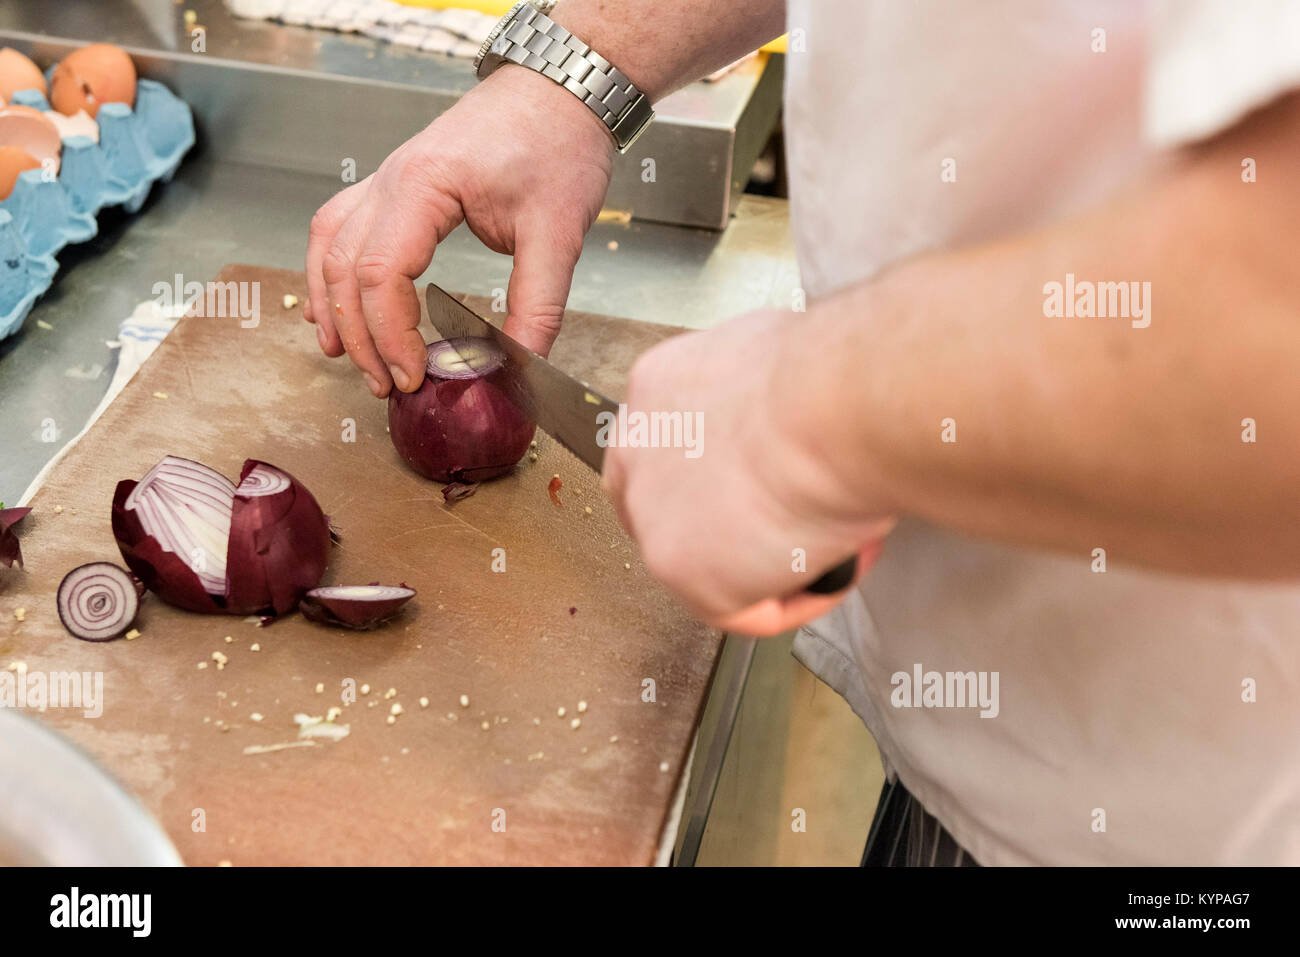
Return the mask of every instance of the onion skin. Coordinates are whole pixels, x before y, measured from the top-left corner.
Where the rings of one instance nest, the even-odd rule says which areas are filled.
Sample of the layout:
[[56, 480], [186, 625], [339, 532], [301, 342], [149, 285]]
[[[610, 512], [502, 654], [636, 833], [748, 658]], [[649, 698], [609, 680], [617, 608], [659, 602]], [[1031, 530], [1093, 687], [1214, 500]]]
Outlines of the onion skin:
[[146, 589], [156, 594], [166, 603], [185, 610], [209, 614], [218, 614], [226, 610], [222, 602], [208, 593], [193, 570], [176, 554], [164, 550], [158, 542], [145, 531], [136, 513], [125, 508], [124, 503], [138, 483], [133, 480], [123, 480], [117, 485], [112, 507], [111, 526], [120, 552], [129, 569], [144, 585]]
[[[252, 470], [260, 466], [278, 473], [289, 481], [288, 488], [269, 495], [247, 495], [236, 489], [227, 555], [227, 611], [243, 615], [264, 613], [270, 610], [276, 615], [286, 614], [297, 606], [304, 593], [318, 585], [328, 562], [330, 542], [329, 522], [310, 492], [290, 474], [269, 464], [250, 459], [245, 462], [240, 477], [241, 486]], [[266, 568], [281, 569], [283, 573], [265, 574]]]
[[11, 529], [13, 525], [20, 521], [32, 511], [29, 507], [18, 508], [0, 509], [0, 562], [6, 567], [11, 567], [16, 563], [20, 569], [24, 567], [18, 536]]
[[[474, 483], [507, 474], [526, 453], [536, 428], [517, 397], [517, 387], [508, 368], [503, 365], [479, 378], [444, 378], [435, 373], [432, 360], [426, 368], [426, 377], [419, 389], [411, 393], [392, 390], [388, 403], [388, 421], [391, 440], [401, 457], [419, 474], [438, 483]], [[446, 348], [441, 342], [429, 345], [431, 357], [435, 350]]]

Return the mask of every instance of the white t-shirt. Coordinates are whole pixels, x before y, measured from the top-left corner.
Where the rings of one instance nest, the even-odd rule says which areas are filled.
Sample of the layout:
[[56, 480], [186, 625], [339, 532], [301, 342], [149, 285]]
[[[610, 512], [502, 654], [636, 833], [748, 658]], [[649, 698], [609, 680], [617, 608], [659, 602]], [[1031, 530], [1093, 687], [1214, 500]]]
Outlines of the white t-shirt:
[[[917, 521], [904, 521], [889, 540], [880, 562], [839, 609], [799, 634], [794, 654], [844, 696], [874, 734], [888, 766], [983, 864], [1300, 864], [1300, 588], [1217, 583], [1117, 566], [1096, 574], [1089, 555], [1067, 556], [973, 540]], [[930, 250], [973, 243], [1040, 225], [1095, 203], [1175, 148], [1230, 127], [1246, 113], [1300, 83], [1300, 3], [1293, 0], [1087, 0], [789, 0], [786, 117], [793, 220], [804, 287], [812, 299], [866, 279], [894, 261]], [[894, 707], [895, 672], [913, 673], [998, 672], [997, 716], [983, 719], [976, 708]]]

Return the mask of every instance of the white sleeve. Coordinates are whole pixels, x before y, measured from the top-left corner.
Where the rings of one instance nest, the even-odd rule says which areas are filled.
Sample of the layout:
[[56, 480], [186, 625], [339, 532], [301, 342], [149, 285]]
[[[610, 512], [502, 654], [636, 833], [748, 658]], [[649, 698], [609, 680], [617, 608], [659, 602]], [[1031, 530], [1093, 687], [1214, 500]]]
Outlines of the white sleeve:
[[1152, 0], [1144, 116], [1145, 137], [1155, 146], [1168, 147], [1202, 139], [1228, 128], [1246, 114], [1292, 88], [1300, 87], [1300, 3], [1295, 0]]

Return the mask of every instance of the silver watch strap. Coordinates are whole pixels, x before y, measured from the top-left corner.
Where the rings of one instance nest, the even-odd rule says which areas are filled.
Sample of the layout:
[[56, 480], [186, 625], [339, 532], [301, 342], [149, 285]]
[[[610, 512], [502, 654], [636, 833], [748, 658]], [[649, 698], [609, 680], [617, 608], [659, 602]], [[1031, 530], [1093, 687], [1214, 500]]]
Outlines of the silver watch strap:
[[644, 94], [617, 68], [529, 2], [518, 3], [503, 20], [500, 28], [484, 47], [476, 64], [478, 76], [484, 78], [505, 62], [521, 65], [543, 74], [578, 97], [609, 129], [620, 152], [626, 152], [654, 116], [651, 106]]

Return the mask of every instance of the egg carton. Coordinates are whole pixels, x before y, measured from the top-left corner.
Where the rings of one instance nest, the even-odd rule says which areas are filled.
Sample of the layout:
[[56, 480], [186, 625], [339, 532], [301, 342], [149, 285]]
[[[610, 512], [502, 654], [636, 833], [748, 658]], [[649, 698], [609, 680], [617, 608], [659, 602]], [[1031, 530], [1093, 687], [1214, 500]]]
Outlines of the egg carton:
[[[21, 172], [10, 196], [0, 203], [0, 341], [18, 331], [36, 300], [49, 288], [58, 269], [57, 254], [67, 244], [86, 241], [97, 233], [97, 213], [106, 206], [121, 206], [132, 213], [139, 211], [155, 181], [169, 181], [196, 139], [191, 108], [161, 84], [144, 78], [138, 80], [134, 109], [122, 103], [104, 103], [97, 114], [98, 142], [86, 135], [63, 138], [59, 174], [50, 181], [41, 168]], [[9, 102], [49, 112], [52, 108], [39, 90], [17, 91]]]

